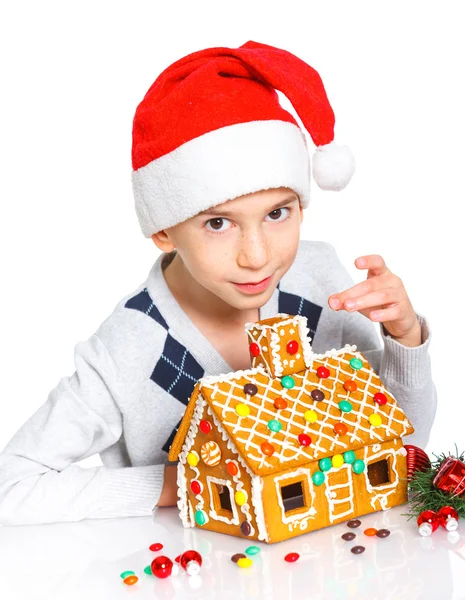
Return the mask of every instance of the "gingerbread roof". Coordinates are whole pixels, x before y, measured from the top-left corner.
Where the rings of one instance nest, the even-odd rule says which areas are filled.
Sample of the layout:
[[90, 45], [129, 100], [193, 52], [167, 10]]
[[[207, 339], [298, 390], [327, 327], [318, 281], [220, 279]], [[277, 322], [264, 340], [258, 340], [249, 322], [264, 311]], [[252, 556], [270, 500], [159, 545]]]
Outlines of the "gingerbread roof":
[[[412, 426], [392, 395], [388, 392], [366, 358], [352, 346], [330, 351], [322, 355], [313, 354], [309, 345], [301, 350], [305, 358], [305, 368], [291, 374], [274, 376], [260, 363], [254, 368], [225, 375], [204, 377], [197, 384], [170, 452], [170, 460], [176, 460], [191, 422], [194, 406], [199, 402], [206, 402], [216, 426], [225, 431], [237, 450], [252, 472], [258, 475], [270, 474], [299, 466], [310, 461], [398, 438], [414, 432]], [[292, 317], [295, 328], [295, 320], [303, 317]]]

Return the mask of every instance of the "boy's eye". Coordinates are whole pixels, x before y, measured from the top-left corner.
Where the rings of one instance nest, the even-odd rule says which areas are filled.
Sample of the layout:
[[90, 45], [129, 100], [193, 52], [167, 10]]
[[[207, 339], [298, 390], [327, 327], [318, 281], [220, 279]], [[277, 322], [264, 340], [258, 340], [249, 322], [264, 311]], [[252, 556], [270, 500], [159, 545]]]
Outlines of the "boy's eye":
[[[226, 231], [227, 228], [222, 228], [222, 225], [229, 222], [229, 220], [224, 218], [215, 218], [208, 220], [205, 224], [211, 231], [220, 232]], [[212, 227], [208, 227], [209, 223]]]
[[[230, 228], [231, 222], [229, 219], [222, 217], [218, 217], [216, 218], [212, 218], [205, 222], [207, 229], [214, 232], [225, 232]], [[266, 217], [270, 217], [271, 221], [278, 222], [283, 222], [292, 210], [288, 207], [283, 207], [274, 210], [269, 213]]]
[[[285, 216], [286, 218], [290, 212], [291, 209], [287, 207], [283, 207], [274, 210], [267, 215], [271, 217], [271, 220], [276, 221], [280, 221], [284, 220]], [[282, 211], [287, 211], [287, 214], [286, 212]], [[280, 218], [283, 217], [284, 215], [284, 218]]]

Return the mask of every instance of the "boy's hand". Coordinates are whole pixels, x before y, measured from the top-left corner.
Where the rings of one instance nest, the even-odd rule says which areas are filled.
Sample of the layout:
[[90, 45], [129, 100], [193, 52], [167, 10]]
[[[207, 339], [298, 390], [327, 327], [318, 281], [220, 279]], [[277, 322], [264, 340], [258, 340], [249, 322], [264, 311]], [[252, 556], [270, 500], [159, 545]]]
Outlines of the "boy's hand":
[[360, 269], [368, 269], [367, 279], [338, 294], [331, 295], [328, 300], [329, 306], [335, 310], [345, 309], [350, 312], [358, 311], [371, 320], [382, 323], [386, 331], [396, 340], [406, 346], [417, 346], [421, 344], [421, 327], [406, 291], [400, 278], [392, 273], [387, 267], [382, 257], [378, 255], [369, 255], [360, 257], [355, 260], [355, 266]]

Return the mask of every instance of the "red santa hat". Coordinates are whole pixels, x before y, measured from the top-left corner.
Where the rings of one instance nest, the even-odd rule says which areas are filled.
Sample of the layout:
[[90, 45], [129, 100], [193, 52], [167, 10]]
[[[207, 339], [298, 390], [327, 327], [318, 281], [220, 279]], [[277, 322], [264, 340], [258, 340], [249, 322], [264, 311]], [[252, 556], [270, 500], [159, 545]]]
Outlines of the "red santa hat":
[[149, 89], [136, 110], [133, 124], [132, 181], [136, 210], [142, 231], [146, 237], [182, 222], [209, 208], [239, 196], [265, 189], [289, 187], [299, 195], [301, 205], [307, 208], [310, 197], [310, 162], [305, 135], [292, 115], [281, 107], [276, 89], [280, 91], [289, 99], [316, 147], [313, 159], [313, 176], [320, 188], [327, 190], [342, 190], [350, 180], [356, 166], [349, 148], [334, 144], [334, 115], [318, 72], [290, 52], [260, 43], [250, 41], [236, 49], [218, 47], [197, 51], [175, 62], [162, 72]]

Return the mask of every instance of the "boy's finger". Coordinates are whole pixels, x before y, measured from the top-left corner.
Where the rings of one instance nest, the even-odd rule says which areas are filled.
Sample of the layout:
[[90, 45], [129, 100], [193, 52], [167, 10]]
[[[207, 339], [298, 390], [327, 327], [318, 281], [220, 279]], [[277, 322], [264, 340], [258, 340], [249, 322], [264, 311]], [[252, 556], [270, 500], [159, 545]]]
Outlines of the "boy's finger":
[[350, 312], [357, 311], [374, 307], [384, 306], [401, 301], [402, 297], [401, 291], [397, 288], [386, 288], [361, 296], [348, 299], [343, 303], [341, 307]]
[[355, 266], [360, 269], [367, 269], [371, 271], [373, 275], [377, 276], [383, 274], [388, 271], [388, 269], [384, 260], [381, 256], [376, 254], [375, 254], [358, 257], [355, 261]]
[[374, 278], [368, 279], [357, 284], [340, 293], [331, 295], [328, 300], [330, 307], [337, 310], [337, 309], [341, 308], [346, 300], [363, 296], [388, 287], [386, 280], [375, 276]]

